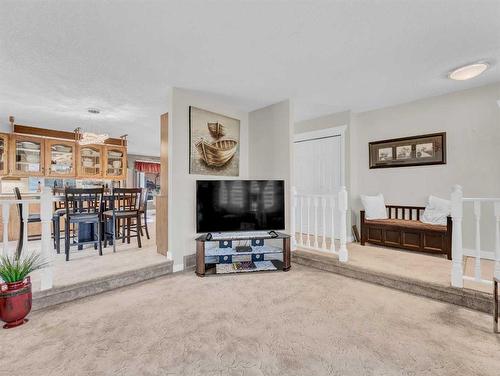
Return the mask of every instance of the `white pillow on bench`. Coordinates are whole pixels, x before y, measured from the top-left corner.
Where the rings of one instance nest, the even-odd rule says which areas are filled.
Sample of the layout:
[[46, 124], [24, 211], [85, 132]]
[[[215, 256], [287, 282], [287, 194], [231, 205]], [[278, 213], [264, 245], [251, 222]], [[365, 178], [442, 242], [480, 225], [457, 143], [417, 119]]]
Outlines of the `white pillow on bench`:
[[431, 195], [429, 198], [423, 214], [421, 218], [421, 222], [430, 224], [443, 225], [447, 225], [447, 218], [451, 212], [451, 201], [449, 200], [439, 198]]
[[374, 219], [388, 219], [387, 211], [383, 195], [381, 193], [375, 196], [360, 195], [362, 203], [364, 207], [365, 211], [365, 219], [371, 220]]

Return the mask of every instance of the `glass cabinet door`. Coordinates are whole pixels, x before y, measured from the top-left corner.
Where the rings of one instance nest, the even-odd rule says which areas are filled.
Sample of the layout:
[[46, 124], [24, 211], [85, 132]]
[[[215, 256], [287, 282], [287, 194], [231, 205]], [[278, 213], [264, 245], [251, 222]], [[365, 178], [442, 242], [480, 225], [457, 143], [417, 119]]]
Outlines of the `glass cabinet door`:
[[47, 143], [46, 147], [48, 152], [46, 157], [48, 162], [47, 170], [50, 176], [70, 176], [75, 174], [74, 165], [75, 145], [71, 143], [60, 141], [46, 141]]
[[8, 136], [4, 134], [0, 134], [0, 175], [4, 175], [8, 173], [8, 167], [7, 163], [8, 155], [7, 157], [8, 149]]
[[79, 175], [82, 176], [91, 177], [96, 176], [100, 176], [102, 172], [101, 169], [101, 149], [97, 147], [87, 146], [83, 146], [80, 148]]
[[14, 174], [23, 175], [43, 175], [43, 140], [25, 137], [14, 137]]
[[106, 148], [106, 176], [113, 178], [121, 178], [124, 176], [124, 172], [126, 168], [125, 163], [125, 153], [123, 149], [117, 148]]

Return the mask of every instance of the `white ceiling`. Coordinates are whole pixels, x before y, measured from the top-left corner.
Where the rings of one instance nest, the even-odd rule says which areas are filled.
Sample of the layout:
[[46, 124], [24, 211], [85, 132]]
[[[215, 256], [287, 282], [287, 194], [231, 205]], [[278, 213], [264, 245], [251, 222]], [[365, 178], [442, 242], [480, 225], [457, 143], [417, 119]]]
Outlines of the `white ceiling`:
[[[105, 130], [115, 137], [128, 132], [130, 136], [130, 151], [142, 154], [159, 154], [158, 126], [160, 114], [167, 111], [167, 87], [174, 86], [218, 93], [232, 97], [241, 110], [251, 110], [288, 98], [294, 99], [297, 121], [343, 110], [363, 111], [500, 81], [500, 1], [463, 0], [271, 1], [21, 1], [2, 0], [0, 4], [0, 122], [5, 126], [9, 114], [14, 114], [19, 123], [70, 130], [80, 125], [87, 129]], [[467, 82], [454, 82], [446, 79], [446, 73], [454, 67], [481, 59], [488, 59], [494, 66], [482, 76]], [[89, 106], [102, 109], [102, 115], [92, 117], [85, 111]]]

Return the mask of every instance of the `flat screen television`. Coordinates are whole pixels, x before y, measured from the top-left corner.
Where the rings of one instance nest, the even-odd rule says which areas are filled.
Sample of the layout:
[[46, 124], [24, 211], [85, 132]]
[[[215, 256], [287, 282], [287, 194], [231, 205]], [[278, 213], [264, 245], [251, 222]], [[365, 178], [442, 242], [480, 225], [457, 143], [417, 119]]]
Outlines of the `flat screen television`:
[[285, 229], [285, 211], [284, 180], [197, 180], [197, 213], [197, 233], [244, 231], [260, 231], [281, 230]]

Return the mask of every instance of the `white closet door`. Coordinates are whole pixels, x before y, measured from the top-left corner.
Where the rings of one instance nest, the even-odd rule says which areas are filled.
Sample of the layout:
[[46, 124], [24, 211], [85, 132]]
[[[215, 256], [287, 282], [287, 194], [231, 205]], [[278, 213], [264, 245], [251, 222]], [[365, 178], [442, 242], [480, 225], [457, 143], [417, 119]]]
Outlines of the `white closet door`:
[[[327, 137], [294, 142], [294, 184], [299, 194], [335, 194], [339, 191], [341, 184], [341, 168], [342, 164], [341, 145], [341, 136]], [[310, 211], [311, 215], [309, 224], [307, 224], [307, 210], [305, 205], [302, 212], [302, 218], [300, 218], [300, 214], [296, 213], [296, 229], [300, 229], [301, 222], [304, 233], [313, 234], [314, 230], [315, 219], [313, 217], [314, 209], [312, 206]], [[323, 234], [322, 215], [322, 209], [321, 204], [318, 208], [318, 226], [319, 234]], [[338, 212], [335, 211], [334, 221], [335, 227], [335, 237], [339, 238], [339, 228], [340, 220]], [[326, 214], [326, 233], [330, 236], [329, 232], [331, 227], [331, 213], [329, 208]], [[302, 203], [307, 206], [307, 200]]]
[[298, 192], [304, 194], [333, 194], [338, 192], [341, 185], [341, 136], [328, 137], [294, 142], [294, 180], [294, 184]]

